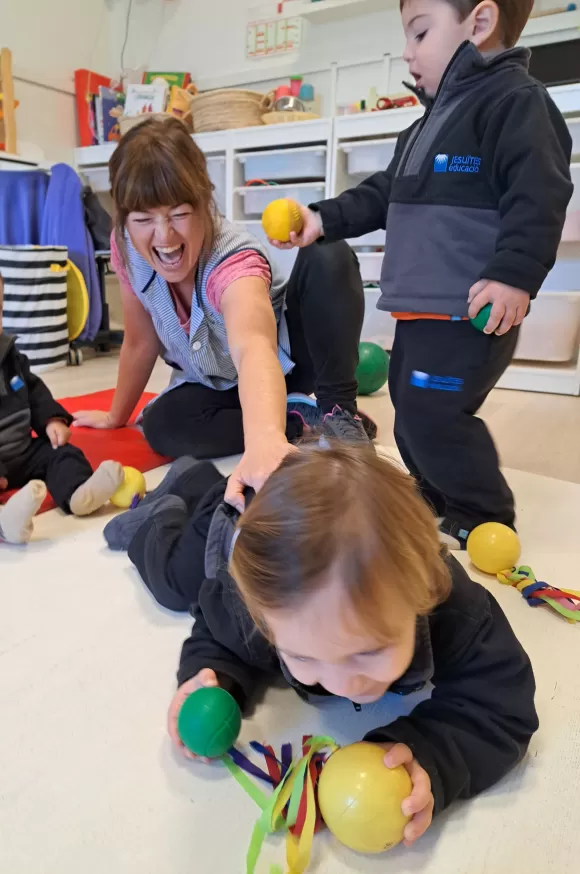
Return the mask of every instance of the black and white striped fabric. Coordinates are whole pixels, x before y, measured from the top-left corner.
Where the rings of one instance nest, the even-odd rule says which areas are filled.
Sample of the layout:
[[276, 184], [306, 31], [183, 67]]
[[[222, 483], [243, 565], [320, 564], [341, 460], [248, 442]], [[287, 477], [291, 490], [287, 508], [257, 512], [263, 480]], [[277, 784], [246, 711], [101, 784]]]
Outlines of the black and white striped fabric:
[[15, 336], [17, 348], [28, 356], [32, 371], [39, 372], [58, 368], [67, 365], [69, 347], [67, 317], [67, 247], [47, 246], [0, 246], [0, 271], [4, 284], [3, 327], [6, 332]]

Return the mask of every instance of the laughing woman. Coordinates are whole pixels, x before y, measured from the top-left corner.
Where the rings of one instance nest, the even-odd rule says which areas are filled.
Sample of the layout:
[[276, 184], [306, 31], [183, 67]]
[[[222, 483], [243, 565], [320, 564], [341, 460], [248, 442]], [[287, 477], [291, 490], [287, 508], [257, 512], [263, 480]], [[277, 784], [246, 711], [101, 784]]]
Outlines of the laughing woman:
[[[177, 119], [145, 121], [123, 137], [110, 162], [111, 187], [115, 210], [115, 225], [111, 243], [111, 261], [120, 279], [125, 328], [115, 395], [109, 412], [87, 411], [77, 414], [77, 424], [97, 428], [121, 428], [127, 423], [147, 383], [159, 355], [173, 368], [169, 386], [145, 411], [142, 428], [151, 447], [163, 455], [205, 458], [244, 453], [231, 481], [227, 499], [241, 509], [244, 485], [258, 489], [291, 449], [288, 439], [299, 438], [304, 423], [326, 416], [326, 430], [352, 442], [367, 439], [356, 409], [356, 369], [364, 306], [363, 288], [355, 255], [344, 242], [301, 249], [290, 279], [284, 282], [259, 241], [218, 215], [203, 154]], [[316, 391], [318, 406], [314, 409], [301, 402], [287, 405], [287, 393]]]

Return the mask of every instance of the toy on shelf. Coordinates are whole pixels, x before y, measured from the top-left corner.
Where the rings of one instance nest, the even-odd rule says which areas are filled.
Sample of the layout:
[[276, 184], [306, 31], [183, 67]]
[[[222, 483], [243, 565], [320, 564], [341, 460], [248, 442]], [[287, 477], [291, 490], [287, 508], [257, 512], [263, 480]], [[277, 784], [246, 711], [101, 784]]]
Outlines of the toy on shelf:
[[490, 316], [492, 308], [492, 304], [487, 304], [479, 311], [475, 317], [470, 319], [470, 321], [474, 328], [482, 332], [483, 332], [486, 326]]
[[132, 467], [124, 466], [124, 481], [111, 498], [111, 503], [115, 506], [121, 509], [129, 509], [137, 505], [144, 497], [146, 493], [146, 483], [142, 472]]
[[262, 226], [268, 238], [284, 242], [289, 242], [291, 232], [298, 233], [302, 230], [303, 222], [299, 205], [294, 200], [287, 198], [282, 198], [274, 201], [269, 204], [264, 211], [262, 217]]
[[181, 707], [178, 720], [178, 732], [186, 748], [196, 755], [211, 758], [218, 758], [225, 755], [235, 743], [240, 731], [242, 719], [240, 708], [234, 698], [226, 691], [219, 687], [203, 687], [188, 696]]
[[370, 395], [377, 391], [384, 386], [388, 378], [389, 366], [390, 361], [388, 353], [379, 345], [371, 342], [361, 342], [359, 346], [359, 363], [356, 372], [356, 377], [358, 384], [358, 391], [360, 395]]
[[521, 555], [521, 546], [519, 538], [515, 531], [507, 526], [496, 522], [488, 522], [478, 526], [471, 531], [467, 540], [467, 550], [470, 560], [477, 569], [489, 574], [496, 575], [508, 568], [515, 567]]
[[391, 769], [387, 768], [384, 763], [385, 752], [379, 745], [361, 742], [343, 748], [335, 752], [324, 766], [318, 785], [318, 800], [323, 819], [330, 830], [341, 843], [360, 853], [377, 854], [390, 849], [402, 841], [405, 827], [411, 818], [402, 813], [402, 803], [412, 792], [412, 782], [407, 770], [401, 766]]
[[527, 566], [521, 566], [499, 572], [496, 577], [500, 583], [517, 588], [529, 605], [533, 607], [548, 605], [555, 611], [572, 623], [580, 622], [580, 591], [558, 588], [537, 580], [531, 568]]

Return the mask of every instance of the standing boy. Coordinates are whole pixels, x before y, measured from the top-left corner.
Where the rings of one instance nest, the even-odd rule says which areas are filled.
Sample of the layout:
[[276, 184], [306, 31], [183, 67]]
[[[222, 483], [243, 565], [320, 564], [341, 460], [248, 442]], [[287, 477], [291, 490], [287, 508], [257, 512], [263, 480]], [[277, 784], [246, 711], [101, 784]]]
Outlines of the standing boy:
[[[496, 448], [484, 423], [475, 414], [512, 359], [522, 321], [555, 260], [572, 188], [569, 171], [571, 138], [565, 122], [545, 88], [528, 74], [529, 50], [514, 47], [529, 17], [533, 0], [400, 0], [406, 43], [404, 57], [416, 82], [415, 91], [427, 109], [422, 119], [400, 135], [392, 165], [340, 196], [303, 209], [304, 228], [288, 245], [306, 246], [323, 236], [327, 243], [384, 228], [388, 229], [379, 308], [393, 313], [397, 321], [388, 386], [395, 409], [395, 438], [403, 459], [441, 520], [442, 538], [453, 548], [464, 548], [470, 529], [487, 520], [515, 526], [514, 498], [500, 470]], [[489, 303], [493, 308], [483, 333], [477, 332], [468, 320]]]

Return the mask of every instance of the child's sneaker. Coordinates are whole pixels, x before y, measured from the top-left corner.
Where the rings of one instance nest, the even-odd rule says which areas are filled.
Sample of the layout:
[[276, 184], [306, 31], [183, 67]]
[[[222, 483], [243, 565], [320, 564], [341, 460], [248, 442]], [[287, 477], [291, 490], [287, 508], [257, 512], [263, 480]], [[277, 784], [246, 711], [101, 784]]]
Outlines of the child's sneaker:
[[303, 393], [296, 392], [288, 395], [287, 402], [287, 416], [298, 417], [302, 422], [304, 430], [314, 429], [320, 426], [322, 419], [322, 414], [315, 399]]
[[457, 522], [444, 517], [439, 521], [439, 536], [440, 542], [447, 546], [450, 550], [457, 551], [465, 551], [467, 547], [467, 540], [472, 529], [467, 529]]
[[[298, 416], [302, 421], [304, 430], [313, 429], [318, 429], [322, 425], [323, 417], [315, 398], [301, 393], [292, 393], [288, 395], [287, 404], [287, 415]], [[376, 424], [368, 415], [359, 410], [357, 417], [362, 423], [364, 429], [369, 440], [373, 440], [376, 438], [378, 429]], [[341, 409], [337, 407], [334, 409]]]
[[337, 404], [332, 412], [325, 415], [322, 421], [322, 431], [324, 436], [352, 444], [369, 444], [369, 438], [365, 430], [362, 419], [359, 415], [352, 415], [350, 412], [342, 410]]

